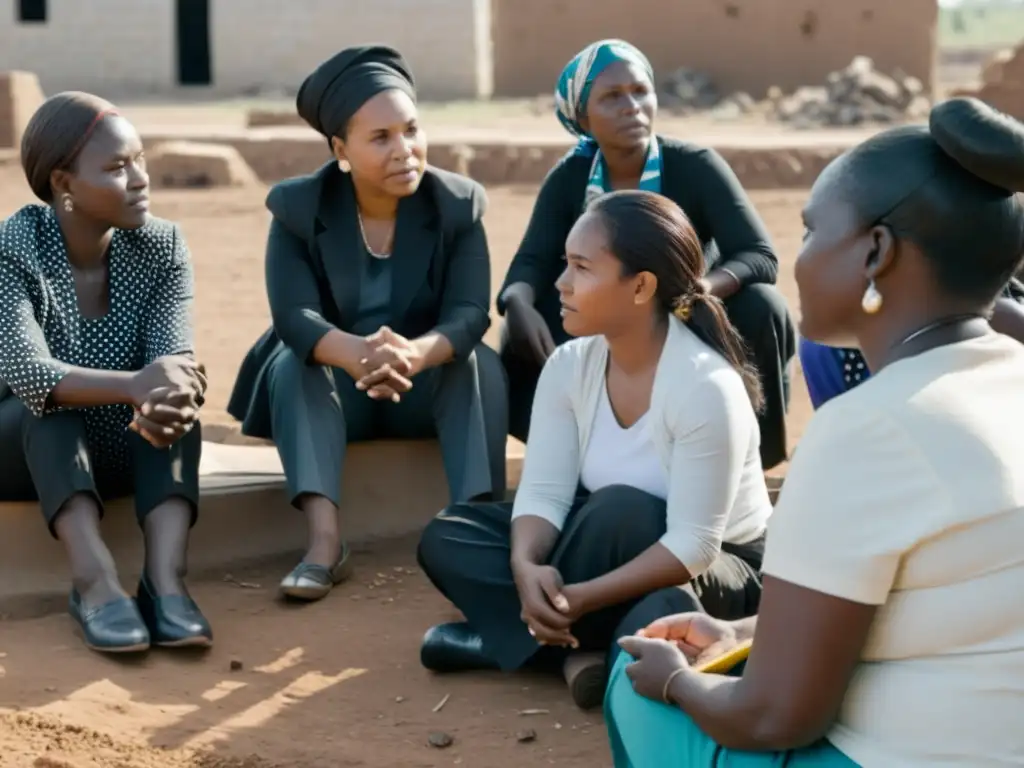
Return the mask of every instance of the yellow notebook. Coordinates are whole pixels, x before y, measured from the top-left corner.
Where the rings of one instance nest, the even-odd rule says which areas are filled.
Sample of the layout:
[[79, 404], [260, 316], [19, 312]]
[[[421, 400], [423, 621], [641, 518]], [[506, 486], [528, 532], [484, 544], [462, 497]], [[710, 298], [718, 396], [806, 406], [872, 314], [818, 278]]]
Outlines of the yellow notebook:
[[726, 653], [720, 656], [704, 662], [696, 667], [697, 671], [709, 673], [722, 673], [727, 672], [748, 658], [752, 645], [752, 640], [746, 640], [741, 643]]

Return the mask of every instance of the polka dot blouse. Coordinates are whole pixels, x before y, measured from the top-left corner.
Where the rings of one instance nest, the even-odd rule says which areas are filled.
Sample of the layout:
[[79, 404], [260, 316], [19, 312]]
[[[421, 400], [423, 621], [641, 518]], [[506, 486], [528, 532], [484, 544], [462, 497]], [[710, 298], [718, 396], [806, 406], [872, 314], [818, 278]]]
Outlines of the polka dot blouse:
[[838, 355], [843, 366], [843, 376], [847, 391], [860, 383], [869, 376], [865, 361], [860, 351], [855, 349], [837, 348], [835, 353]]
[[[116, 230], [108, 248], [109, 310], [102, 318], [89, 319], [79, 313], [73, 275], [55, 213], [49, 206], [29, 205], [0, 224], [0, 380], [38, 417], [55, 409], [48, 402], [50, 393], [72, 367], [120, 371], [137, 371], [161, 356], [192, 353], [193, 343], [190, 312], [193, 296], [193, 275], [188, 251], [178, 228], [170, 222], [154, 218], [138, 230]], [[127, 430], [132, 417], [131, 406], [113, 405], [83, 409], [92, 456], [96, 469], [117, 470], [128, 467]]]

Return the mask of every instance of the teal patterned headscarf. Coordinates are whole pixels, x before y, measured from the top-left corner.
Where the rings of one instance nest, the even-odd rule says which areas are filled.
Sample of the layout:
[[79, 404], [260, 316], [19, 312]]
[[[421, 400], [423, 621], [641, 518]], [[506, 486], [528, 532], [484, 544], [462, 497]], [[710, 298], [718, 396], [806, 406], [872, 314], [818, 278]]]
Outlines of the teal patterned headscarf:
[[[593, 158], [592, 164], [584, 199], [584, 207], [603, 193], [610, 191], [602, 156], [596, 142], [583, 128], [580, 121], [584, 114], [594, 80], [611, 64], [622, 61], [635, 65], [645, 71], [653, 86], [654, 76], [652, 65], [641, 51], [626, 41], [615, 39], [608, 39], [593, 43], [581, 51], [566, 65], [559, 78], [555, 93], [556, 113], [563, 127], [580, 140], [572, 153]], [[660, 193], [661, 189], [661, 160], [658, 142], [652, 139], [640, 182], [640, 189]]]

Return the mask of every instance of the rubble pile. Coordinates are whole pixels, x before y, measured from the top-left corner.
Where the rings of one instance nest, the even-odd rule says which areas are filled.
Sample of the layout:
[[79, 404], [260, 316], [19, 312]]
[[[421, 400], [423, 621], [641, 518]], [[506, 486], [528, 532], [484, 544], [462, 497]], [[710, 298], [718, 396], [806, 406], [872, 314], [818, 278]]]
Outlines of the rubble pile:
[[777, 87], [769, 90], [768, 99], [772, 106], [769, 115], [775, 119], [799, 127], [811, 128], [853, 126], [872, 123], [898, 123], [922, 118], [928, 114], [931, 103], [920, 80], [899, 72], [888, 75], [877, 70], [869, 57], [857, 56], [846, 68], [830, 73], [824, 86], [799, 88], [791, 94], [783, 95]]
[[709, 74], [686, 67], [681, 67], [670, 74], [661, 84], [659, 100], [662, 105], [674, 111], [685, 112], [707, 110], [717, 106], [724, 98]]
[[1018, 119], [1024, 119], [1024, 43], [1015, 48], [999, 51], [988, 60], [981, 71], [981, 83], [977, 87], [961, 89], [950, 94], [956, 96], [971, 96], [981, 99], [997, 109]]

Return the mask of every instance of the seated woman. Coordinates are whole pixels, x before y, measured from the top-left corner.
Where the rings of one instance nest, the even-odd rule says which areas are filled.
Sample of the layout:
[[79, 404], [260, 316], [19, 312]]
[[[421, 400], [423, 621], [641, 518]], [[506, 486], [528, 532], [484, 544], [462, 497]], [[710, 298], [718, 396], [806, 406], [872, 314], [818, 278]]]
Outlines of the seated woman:
[[335, 158], [312, 175], [281, 182], [270, 191], [266, 204], [273, 215], [266, 252], [267, 291], [274, 324], [245, 357], [228, 408], [247, 435], [273, 439], [281, 455], [293, 505], [305, 513], [311, 537], [304, 560], [280, 583], [285, 597], [320, 600], [347, 574], [348, 549], [342, 539], [338, 516], [343, 462], [347, 443], [379, 438], [438, 437], [453, 501], [504, 496], [508, 397], [498, 355], [481, 342], [489, 324], [490, 262], [483, 220], [485, 191], [470, 179], [426, 166], [426, 138], [418, 123], [412, 74], [399, 54], [388, 47], [348, 48], [320, 66], [303, 84], [297, 97], [298, 114], [327, 139]]
[[[862, 354], [856, 349], [830, 347], [801, 337], [798, 348], [801, 366], [812, 404], [815, 409], [867, 379], [870, 374]], [[1024, 284], [1014, 277], [1004, 289], [1001, 296], [995, 303], [990, 319], [990, 324], [994, 331], [1008, 335], [1024, 344]]]
[[705, 251], [707, 272], [700, 277], [705, 290], [723, 301], [728, 317], [746, 343], [750, 361], [760, 374], [765, 403], [759, 417], [762, 465], [766, 470], [785, 460], [787, 447], [785, 419], [789, 389], [788, 366], [796, 351], [796, 334], [782, 295], [774, 287], [779, 266], [765, 227], [731, 169], [715, 151], [656, 135], [653, 130], [657, 107], [652, 68], [642, 53], [624, 41], [608, 40], [589, 45], [566, 66], [556, 88], [557, 116], [565, 128], [580, 139], [579, 145], [552, 169], [541, 188], [528, 229], [508, 271], [498, 298], [498, 310], [507, 317], [501, 356], [509, 377], [511, 434], [526, 441], [532, 400], [542, 365], [555, 348], [571, 336], [561, 323], [559, 295], [554, 283], [563, 268], [565, 237], [592, 198], [610, 190], [637, 188], [661, 193], [676, 202], [687, 214]]
[[[212, 630], [183, 585], [189, 532], [196, 519], [201, 438], [197, 415], [207, 383], [202, 368], [194, 360], [190, 309], [194, 290], [189, 253], [176, 225], [149, 216], [148, 181], [141, 141], [134, 127], [102, 98], [70, 91], [49, 98], [29, 121], [20, 152], [28, 184], [44, 205], [30, 204], [0, 223], [0, 467], [0, 500], [39, 500], [45, 523], [67, 551], [73, 584], [68, 607], [90, 648], [107, 652], [141, 651], [151, 646], [211, 645]], [[132, 494], [145, 539], [145, 567], [134, 601], [122, 589], [112, 558], [99, 533], [105, 499]]]
[[[1024, 590], [1024, 463], [1024, 346], [991, 328], [986, 315], [1024, 255], [1024, 206], [1016, 193], [1024, 189], [1024, 126], [973, 99], [954, 99], [934, 108], [927, 127], [901, 127], [879, 134], [831, 164], [816, 182], [804, 215], [809, 232], [795, 268], [802, 306], [801, 331], [816, 342], [847, 345], [855, 341], [874, 375], [814, 415], [796, 453], [769, 529], [760, 615], [734, 624], [692, 614], [656, 622], [639, 637], [626, 638], [605, 702], [616, 768], [659, 766], [915, 767], [1020, 765], [1024, 743], [1024, 604], [1008, 597]], [[687, 657], [713, 656], [752, 636], [753, 646], [741, 678], [693, 672]]]
[[[438, 671], [472, 668], [515, 670], [531, 660], [562, 663], [574, 700], [583, 708], [600, 705], [606, 678], [603, 653], [614, 640], [684, 606], [735, 619], [756, 612], [760, 593], [760, 564], [771, 505], [761, 468], [755, 409], [762, 397], [757, 376], [743, 355], [742, 341], [728, 322], [721, 301], [706, 291], [701, 241], [680, 208], [665, 197], [645, 191], [621, 191], [595, 200], [573, 227], [566, 244], [568, 264], [558, 283], [565, 329], [578, 338], [559, 347], [544, 365], [533, 409], [531, 438], [515, 503], [457, 504], [444, 511], [424, 529], [418, 559], [433, 584], [464, 613], [467, 623], [441, 625], [427, 632], [421, 654], [423, 665]], [[601, 653], [567, 658], [563, 648]], [[542, 645], [559, 649], [534, 659]]]

